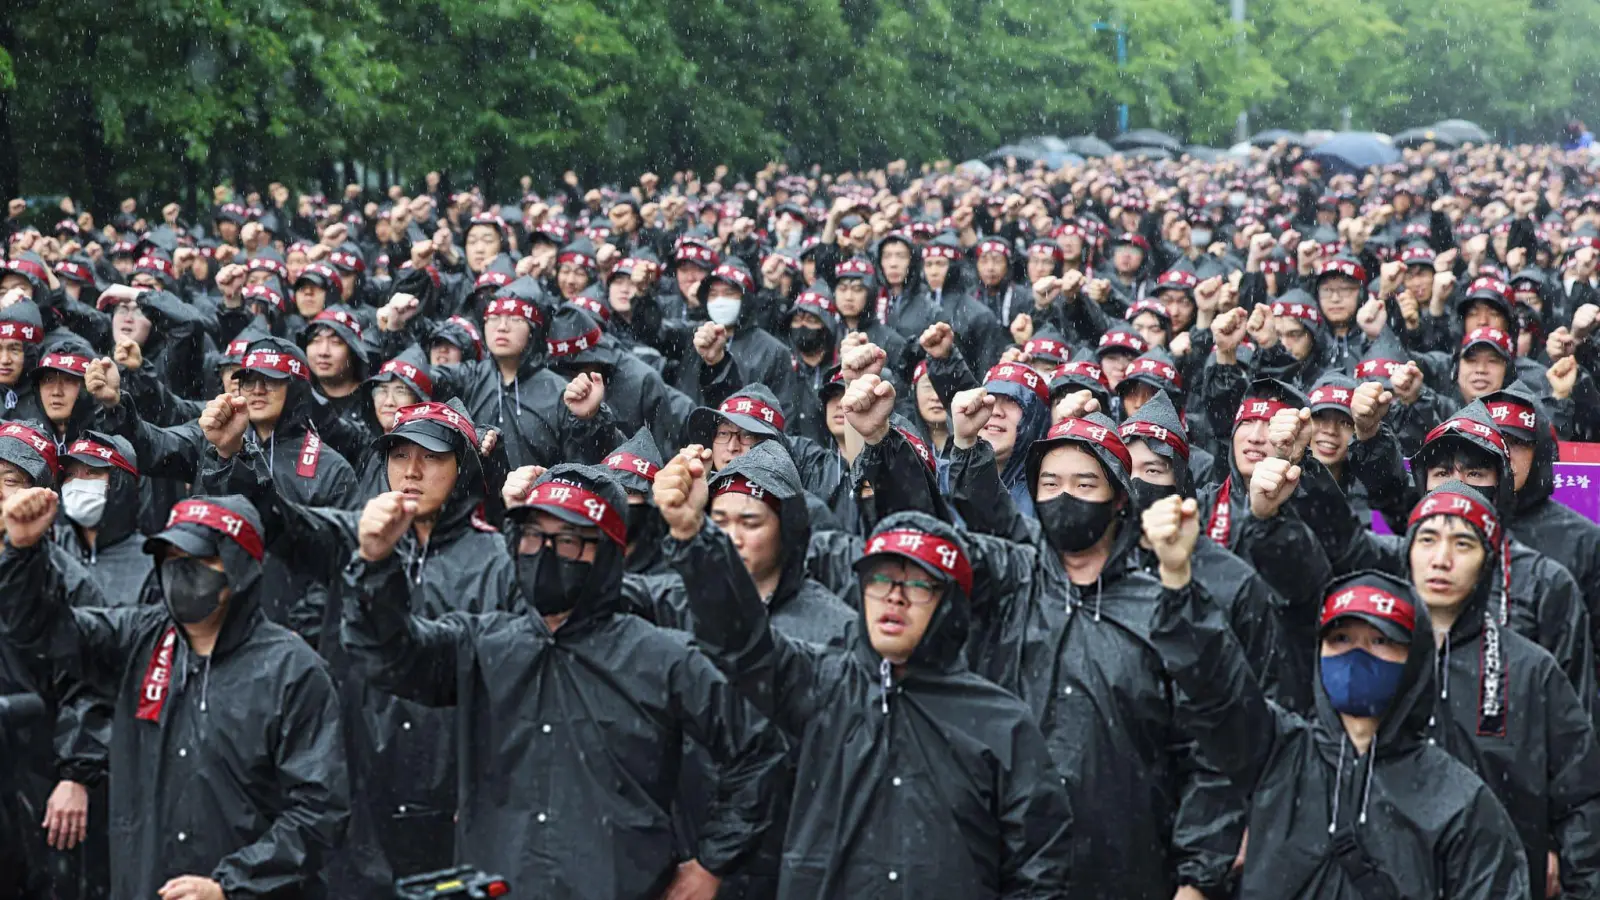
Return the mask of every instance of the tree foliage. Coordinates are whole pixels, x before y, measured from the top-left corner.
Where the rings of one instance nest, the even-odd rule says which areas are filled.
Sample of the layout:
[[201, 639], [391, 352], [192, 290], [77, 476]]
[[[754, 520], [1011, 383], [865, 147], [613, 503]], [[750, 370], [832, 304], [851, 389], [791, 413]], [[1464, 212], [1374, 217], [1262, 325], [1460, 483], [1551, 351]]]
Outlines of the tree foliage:
[[[524, 172], [543, 178], [572, 166], [593, 179], [659, 167], [755, 166], [774, 157], [847, 169], [897, 158], [967, 157], [1031, 134], [1111, 133], [1117, 103], [1128, 103], [1133, 125], [1158, 127], [1196, 143], [1227, 144], [1241, 109], [1263, 127], [1334, 127], [1347, 108], [1355, 126], [1392, 131], [1450, 116], [1470, 117], [1506, 137], [1545, 137], [1566, 117], [1599, 114], [1600, 72], [1588, 60], [1600, 31], [1600, 4], [1581, 0], [1249, 0], [1246, 25], [1233, 24], [1220, 0], [664, 0], [13, 0], [0, 23], [0, 190], [72, 191], [103, 207], [128, 191], [195, 192], [225, 179], [258, 186], [275, 177], [333, 186], [358, 175], [374, 183], [438, 168], [505, 193]], [[1128, 63], [1115, 61], [1115, 29], [1128, 37]]]

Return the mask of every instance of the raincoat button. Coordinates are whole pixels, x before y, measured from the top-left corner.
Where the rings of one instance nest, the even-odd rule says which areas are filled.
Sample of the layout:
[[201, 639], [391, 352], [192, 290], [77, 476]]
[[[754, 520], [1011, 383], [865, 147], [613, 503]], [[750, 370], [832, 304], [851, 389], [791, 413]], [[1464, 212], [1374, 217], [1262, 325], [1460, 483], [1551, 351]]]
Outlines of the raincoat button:
[[186, 832], [181, 832], [181, 831], [177, 833], [176, 837], [179, 842], [184, 842], [187, 840], [187, 836]]
[[406, 721], [401, 724], [402, 730], [410, 730], [412, 727], [412, 722]]
[[1063, 687], [1063, 695], [1068, 696], [1073, 695], [1073, 689], [1070, 685]]
[[177, 751], [177, 755], [181, 758], [186, 757], [187, 753], [186, 748], [181, 748]]
[[898, 880], [898, 873], [894, 871], [890, 871], [888, 874], [888, 879], [892, 882]]
[[897, 776], [892, 779], [892, 785], [897, 787], [902, 785], [902, 779]]
[[544, 724], [541, 729], [543, 733], [548, 734], [552, 732], [552, 726], [548, 724]]
[[547, 815], [543, 813], [537, 814], [536, 819], [538, 822], [543, 823], [547, 821]]
[[400, 804], [397, 808], [397, 812], [404, 814], [406, 811], [406, 807], [404, 804]]

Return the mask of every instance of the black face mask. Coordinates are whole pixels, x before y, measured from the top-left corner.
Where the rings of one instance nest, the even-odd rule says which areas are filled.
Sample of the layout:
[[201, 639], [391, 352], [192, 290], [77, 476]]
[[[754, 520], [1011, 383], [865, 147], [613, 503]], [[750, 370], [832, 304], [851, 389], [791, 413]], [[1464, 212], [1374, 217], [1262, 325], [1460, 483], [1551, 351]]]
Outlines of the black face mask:
[[516, 561], [518, 582], [525, 598], [531, 601], [535, 609], [542, 615], [555, 615], [570, 612], [576, 605], [588, 580], [592, 563], [563, 559], [550, 550], [543, 550], [536, 554], [518, 556]]
[[197, 624], [213, 614], [221, 603], [220, 594], [227, 586], [227, 574], [211, 568], [198, 559], [184, 557], [169, 559], [161, 563], [158, 569], [158, 575], [166, 605], [173, 619], [183, 625]]
[[1132, 479], [1131, 484], [1131, 495], [1136, 511], [1142, 514], [1161, 499], [1179, 494], [1179, 488], [1175, 485], [1164, 485], [1154, 484], [1138, 479]]
[[791, 339], [796, 350], [805, 353], [816, 353], [822, 351], [826, 344], [826, 332], [822, 328], [802, 327], [791, 327]]
[[1035, 503], [1035, 510], [1042, 529], [1052, 547], [1063, 552], [1080, 552], [1094, 545], [1105, 533], [1116, 513], [1115, 500], [1100, 502], [1085, 501], [1064, 493], [1049, 500]]

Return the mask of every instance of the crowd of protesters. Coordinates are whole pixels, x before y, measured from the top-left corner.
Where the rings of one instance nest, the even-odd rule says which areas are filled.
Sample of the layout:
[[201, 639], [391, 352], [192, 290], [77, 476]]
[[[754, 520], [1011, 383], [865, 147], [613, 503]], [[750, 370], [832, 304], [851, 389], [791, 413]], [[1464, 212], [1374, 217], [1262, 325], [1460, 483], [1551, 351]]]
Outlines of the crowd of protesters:
[[45, 720], [0, 724], [0, 899], [392, 898], [396, 879], [468, 863], [506, 878], [516, 896], [605, 900], [1090, 898], [1096, 900], [1600, 898], [1599, 526], [1552, 499], [1560, 442], [1600, 439], [1600, 186], [1587, 149], [1427, 146], [1380, 170], [1332, 172], [1283, 145], [1228, 162], [1093, 159], [1084, 166], [792, 174], [781, 167], [585, 190], [576, 175], [507, 203], [426, 183], [376, 196], [219, 189], [209, 210], [126, 203], [105, 223], [63, 201], [58, 223], [11, 201], [0, 269], [0, 694], [40, 694]]

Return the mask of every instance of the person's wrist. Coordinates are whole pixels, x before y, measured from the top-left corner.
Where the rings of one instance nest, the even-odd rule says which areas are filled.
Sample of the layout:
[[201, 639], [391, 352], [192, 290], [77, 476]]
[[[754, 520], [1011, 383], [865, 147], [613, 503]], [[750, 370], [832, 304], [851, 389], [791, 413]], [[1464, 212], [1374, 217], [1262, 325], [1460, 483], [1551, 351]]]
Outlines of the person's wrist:
[[953, 442], [958, 449], [965, 450], [969, 450], [976, 446], [978, 439], [977, 435], [969, 436], [963, 436], [958, 431], [952, 438]]
[[1233, 348], [1225, 348], [1218, 345], [1215, 353], [1217, 365], [1237, 365], [1237, 360], [1236, 350]]
[[1191, 583], [1192, 577], [1192, 567], [1190, 561], [1186, 558], [1181, 563], [1171, 564], [1163, 560], [1159, 567], [1159, 576], [1163, 587], [1172, 590], [1180, 590], [1187, 587]]
[[669, 525], [669, 535], [675, 540], [682, 542], [690, 541], [697, 535], [701, 528], [702, 517], [696, 517], [693, 522], [681, 525]]
[[375, 547], [369, 547], [366, 543], [362, 543], [357, 554], [359, 559], [366, 564], [377, 564], [388, 558], [393, 552], [392, 546], [380, 550]]

